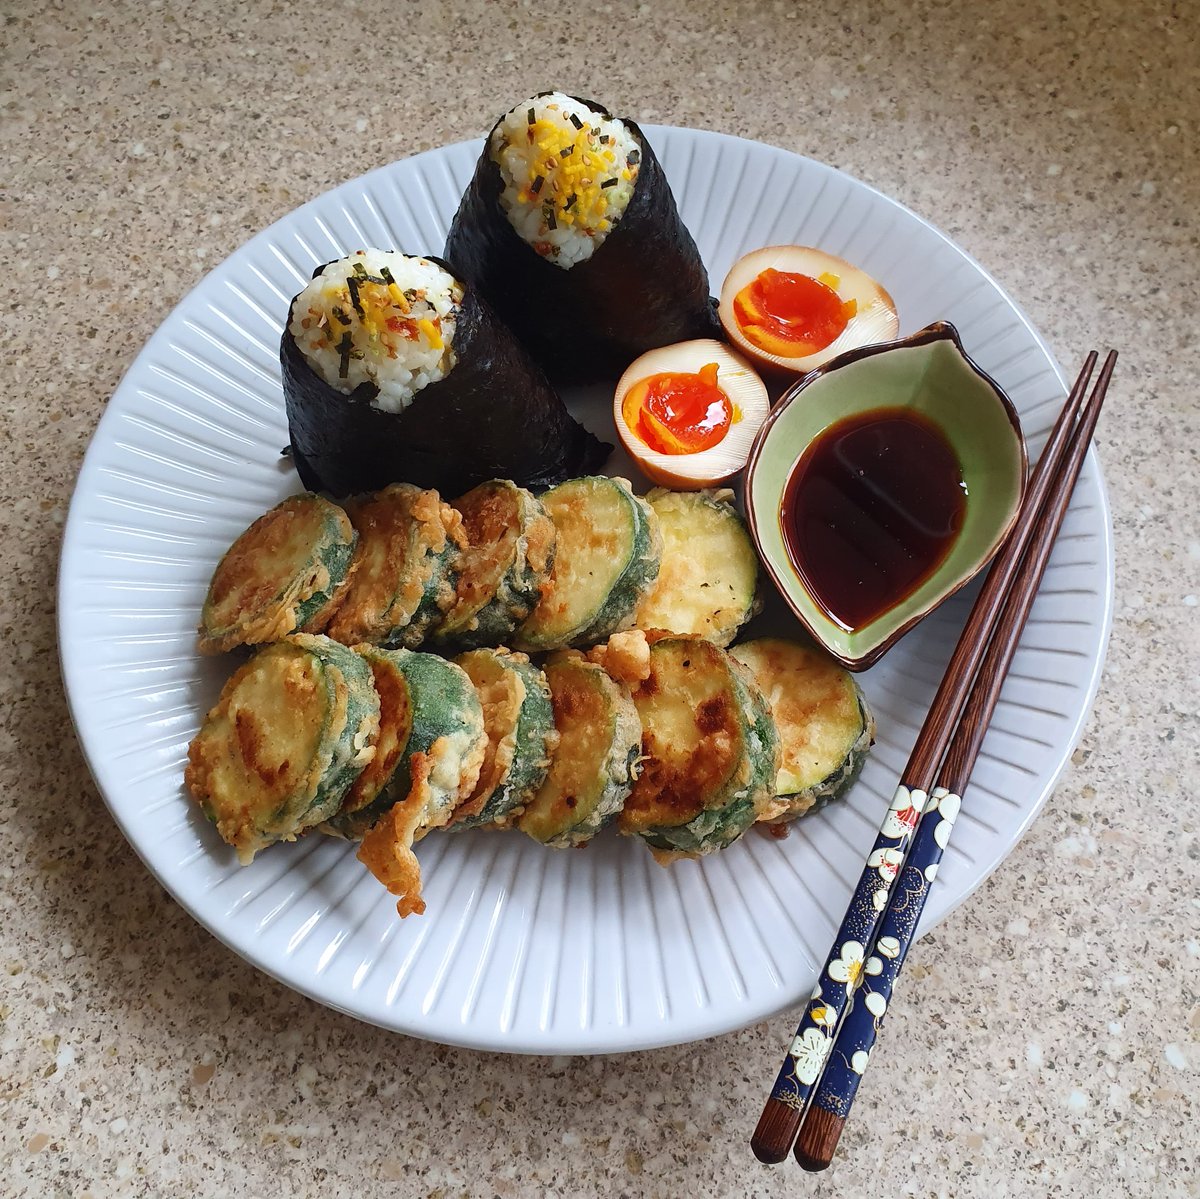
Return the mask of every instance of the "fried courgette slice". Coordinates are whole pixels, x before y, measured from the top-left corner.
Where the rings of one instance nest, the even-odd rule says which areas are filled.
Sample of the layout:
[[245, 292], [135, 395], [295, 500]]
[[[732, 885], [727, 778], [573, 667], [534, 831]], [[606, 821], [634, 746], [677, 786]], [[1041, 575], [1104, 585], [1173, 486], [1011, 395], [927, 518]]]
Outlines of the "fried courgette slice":
[[636, 766], [641, 754], [641, 721], [627, 688], [614, 681], [603, 669], [576, 651], [562, 651], [551, 656], [543, 666], [551, 693], [558, 743], [545, 781], [515, 821], [516, 826], [532, 838], [551, 847], [564, 848], [585, 844], [621, 809], [633, 785]]
[[465, 649], [500, 644], [528, 617], [550, 576], [556, 553], [556, 527], [537, 498], [530, 492], [505, 479], [483, 483], [452, 503], [461, 515], [467, 544], [458, 557], [456, 595], [453, 606], [432, 634], [439, 645]]
[[702, 636], [723, 647], [730, 644], [740, 628], [760, 610], [758, 558], [744, 522], [730, 502], [733, 493], [727, 489], [684, 492], [654, 489], [645, 497], [658, 518], [663, 537], [662, 563], [655, 583], [637, 607], [635, 626], [644, 629], [660, 629], [674, 634]]
[[416, 648], [455, 601], [455, 566], [459, 552], [466, 545], [460, 513], [441, 500], [437, 492], [397, 483], [377, 493], [347, 501], [345, 508], [358, 537], [353, 574], [326, 631], [329, 636], [347, 645], [370, 643], [390, 647]]
[[766, 701], [743, 668], [722, 649], [702, 637], [662, 637], [651, 644], [649, 676], [633, 688], [633, 699], [643, 723], [641, 771], [619, 819], [620, 832], [641, 837], [662, 865], [681, 857], [695, 857], [722, 849], [744, 833], [774, 797], [780, 755], [779, 740]]
[[363, 792], [350, 796], [350, 803], [321, 829], [335, 835], [362, 839], [356, 856], [396, 898], [400, 916], [423, 913], [421, 869], [412, 847], [428, 830], [446, 825], [454, 810], [474, 789], [487, 745], [481, 708], [469, 679], [459, 667], [432, 654], [363, 646], [358, 650], [371, 665], [382, 699], [381, 750], [394, 765], [389, 778], [381, 782], [384, 770], [369, 779]]
[[198, 646], [202, 653], [216, 654], [241, 645], [256, 645], [275, 641], [294, 632], [316, 633], [324, 628], [340, 600], [350, 572], [357, 536], [344, 510], [316, 494], [304, 493], [287, 499], [256, 520], [227, 550], [214, 572], [202, 610]]
[[654, 513], [645, 500], [634, 495], [627, 480], [602, 476], [589, 476], [565, 482], [543, 494], [542, 501], [558, 532], [554, 569], [534, 611], [516, 633], [515, 644], [531, 653], [570, 646], [587, 646], [631, 625], [636, 607], [658, 574], [663, 542]]
[[260, 650], [230, 678], [191, 744], [185, 775], [186, 786], [227, 843], [234, 847], [244, 864], [269, 843], [290, 840], [335, 812], [357, 777], [373, 759], [381, 709], [367, 665], [351, 651], [324, 637], [297, 635]]
[[456, 661], [471, 679], [481, 703], [488, 744], [477, 784], [471, 795], [454, 813], [452, 828], [459, 829], [494, 823], [522, 804], [540, 787], [546, 776], [557, 737], [550, 690], [545, 676], [525, 655], [504, 649], [481, 648], [459, 656]]
[[860, 773], [873, 742], [875, 724], [863, 694], [851, 674], [820, 649], [796, 642], [777, 638], [763, 638], [736, 646], [730, 653], [747, 668], [768, 701], [781, 742], [781, 764], [775, 785], [776, 797], [758, 818], [767, 823], [783, 823], [819, 810], [828, 803], [843, 796]]
[[[456, 806], [470, 794], [476, 784], [486, 747], [482, 710], [471, 681], [460, 667], [434, 654], [361, 645], [356, 652], [370, 667], [381, 702], [380, 723], [385, 735], [384, 758], [395, 759], [390, 775], [373, 772], [323, 827], [323, 831], [350, 839], [360, 839], [392, 806], [420, 795], [417, 833], [446, 824]], [[403, 739], [403, 747], [398, 753], [395, 748]]]

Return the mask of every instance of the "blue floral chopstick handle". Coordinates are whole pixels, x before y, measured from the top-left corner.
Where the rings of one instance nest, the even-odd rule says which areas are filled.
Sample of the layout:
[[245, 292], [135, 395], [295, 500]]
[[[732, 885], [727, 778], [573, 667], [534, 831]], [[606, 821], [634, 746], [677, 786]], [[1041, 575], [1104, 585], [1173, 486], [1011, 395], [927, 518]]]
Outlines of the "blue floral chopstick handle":
[[796, 1111], [804, 1112], [826, 1064], [835, 1036], [868, 967], [867, 950], [874, 942], [897, 876], [905, 866], [915, 834], [918, 842], [928, 822], [920, 820], [929, 798], [924, 790], [899, 784], [836, 937], [831, 954], [796, 1031], [795, 1036], [772, 1089], [771, 1098]]
[[895, 888], [895, 895], [880, 923], [877, 939], [856, 980], [856, 995], [837, 1037], [837, 1047], [831, 1054], [812, 1104], [842, 1118], [849, 1112], [892, 995], [893, 986], [915, 936], [915, 930], [961, 805], [960, 795], [941, 787], [934, 787], [925, 803], [925, 810]]

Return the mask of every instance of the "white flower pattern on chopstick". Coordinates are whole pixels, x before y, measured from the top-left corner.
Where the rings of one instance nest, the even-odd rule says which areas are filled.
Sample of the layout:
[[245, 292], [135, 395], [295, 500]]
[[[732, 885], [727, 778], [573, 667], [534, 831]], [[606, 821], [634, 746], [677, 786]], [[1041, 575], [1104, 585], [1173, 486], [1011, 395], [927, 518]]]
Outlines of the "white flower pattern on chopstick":
[[885, 997], [881, 994], [877, 992], [871, 992], [866, 995], [864, 1002], [867, 1009], [877, 1020], [882, 1018], [886, 1011], [887, 1005]]
[[948, 843], [953, 826], [961, 807], [961, 800], [959, 796], [942, 788], [935, 788], [933, 798], [936, 803], [939, 821], [934, 830], [934, 838], [939, 847], [944, 851]]
[[810, 1085], [815, 1082], [820, 1073], [832, 1043], [832, 1038], [815, 1028], [806, 1028], [803, 1033], [794, 1039], [789, 1051], [794, 1063], [793, 1069], [796, 1078], [802, 1085]]
[[843, 943], [838, 957], [829, 964], [827, 972], [830, 978], [845, 985], [847, 992], [852, 991], [857, 985], [864, 968], [864, 946], [856, 941], [851, 940]]
[[890, 887], [897, 875], [903, 862], [903, 854], [897, 849], [874, 849], [867, 860], [868, 867], [876, 870], [886, 885]]
[[883, 936], [877, 941], [876, 948], [879, 954], [886, 958], [893, 959], [898, 958], [900, 951], [900, 944], [898, 939], [893, 936]]
[[859, 1075], [863, 1075], [869, 1062], [870, 1054], [870, 1050], [858, 1050], [852, 1056], [850, 1060], [850, 1068]]
[[917, 824], [924, 807], [927, 797], [925, 792], [919, 789], [910, 789], [902, 784], [897, 789], [890, 806], [880, 833], [883, 837], [900, 839], [910, 836]]

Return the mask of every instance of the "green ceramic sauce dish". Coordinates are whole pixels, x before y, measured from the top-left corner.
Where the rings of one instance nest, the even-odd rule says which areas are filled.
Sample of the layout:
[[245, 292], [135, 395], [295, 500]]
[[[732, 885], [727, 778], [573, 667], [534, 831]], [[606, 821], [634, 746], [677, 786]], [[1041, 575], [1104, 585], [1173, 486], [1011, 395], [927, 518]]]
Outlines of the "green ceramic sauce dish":
[[[907, 631], [988, 564], [1016, 521], [1026, 483], [1027, 455], [1017, 412], [1001, 388], [966, 355], [954, 326], [939, 321], [904, 339], [848, 352], [806, 375], [782, 397], [757, 435], [745, 472], [745, 502], [750, 528], [763, 564], [790, 608], [812, 637], [850, 670], [862, 670], [874, 663]], [[853, 543], [843, 540], [840, 555], [822, 523], [831, 486], [854, 489], [873, 486], [841, 458], [848, 482], [828, 484], [821, 502], [813, 464], [848, 445], [843, 429], [874, 428], [878, 463], [887, 462], [887, 430], [899, 428], [885, 419], [922, 425], [943, 449], [946, 463], [960, 471], [965, 500], [957, 505], [949, 531], [912, 585], [888, 599], [881, 583], [879, 605], [859, 602], [859, 610], [873, 614], [852, 619], [839, 615], [832, 600], [839, 571], [853, 569], [859, 601], [875, 564], [873, 546], [862, 543], [863, 530], [880, 528], [863, 514]], [[920, 525], [919, 503], [930, 503], [924, 460], [919, 454], [901, 471], [892, 461], [887, 486], [896, 511], [902, 511], [910, 498], [903, 494], [912, 479], [911, 519]], [[802, 518], [810, 535], [802, 539], [795, 532]], [[804, 553], [824, 555], [820, 561], [803, 561]], [[837, 535], [852, 537], [847, 523]]]

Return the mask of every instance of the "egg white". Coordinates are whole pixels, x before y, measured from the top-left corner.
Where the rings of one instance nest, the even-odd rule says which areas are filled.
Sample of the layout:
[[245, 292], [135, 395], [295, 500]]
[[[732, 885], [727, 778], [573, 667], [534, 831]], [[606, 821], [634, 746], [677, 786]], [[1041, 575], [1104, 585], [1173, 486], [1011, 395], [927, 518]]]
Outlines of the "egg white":
[[[803, 374], [848, 350], [895, 339], [900, 328], [895, 303], [881, 285], [860, 269], [841, 259], [814, 248], [785, 245], [761, 248], [745, 255], [733, 265], [722, 286], [719, 308], [720, 319], [727, 334], [737, 347], [755, 361], [765, 363], [793, 373]], [[839, 336], [824, 349], [802, 357], [782, 357], [756, 346], [745, 337], [734, 314], [734, 298], [759, 274], [768, 268], [820, 278], [823, 273], [838, 276], [839, 282], [835, 290], [842, 301], [856, 300], [858, 309]]]

